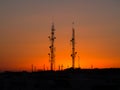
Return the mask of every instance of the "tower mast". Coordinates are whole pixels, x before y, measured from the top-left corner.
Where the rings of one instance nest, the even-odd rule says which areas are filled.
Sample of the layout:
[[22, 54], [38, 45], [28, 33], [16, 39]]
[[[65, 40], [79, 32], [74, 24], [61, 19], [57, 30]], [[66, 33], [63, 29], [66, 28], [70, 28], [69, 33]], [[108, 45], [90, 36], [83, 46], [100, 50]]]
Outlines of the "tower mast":
[[52, 35], [48, 37], [50, 41], [51, 45], [49, 46], [50, 50], [50, 53], [48, 54], [50, 58], [49, 62], [50, 60], [50, 69], [53, 70], [54, 70], [55, 62], [55, 51], [54, 42], [56, 38], [54, 33], [55, 29], [54, 27], [54, 23], [52, 23], [51, 34]]
[[[73, 26], [72, 28], [72, 39], [70, 40], [72, 44], [72, 55], [71, 53], [72, 61], [72, 67], [74, 70], [75, 66], [75, 57], [77, 53], [76, 51], [75, 53], [75, 31]], [[74, 25], [74, 21], [72, 24]]]

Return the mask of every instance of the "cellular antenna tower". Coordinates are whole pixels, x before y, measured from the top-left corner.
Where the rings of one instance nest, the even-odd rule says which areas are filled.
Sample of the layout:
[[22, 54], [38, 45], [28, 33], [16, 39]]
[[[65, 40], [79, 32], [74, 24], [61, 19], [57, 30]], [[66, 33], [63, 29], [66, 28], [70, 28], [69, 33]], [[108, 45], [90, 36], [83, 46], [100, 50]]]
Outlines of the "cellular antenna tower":
[[55, 32], [54, 23], [52, 23], [51, 32], [51, 36], [48, 37], [50, 41], [50, 47], [49, 45], [50, 51], [51, 52], [47, 54], [49, 55], [50, 67], [51, 71], [53, 71], [55, 66], [55, 51], [54, 42], [56, 38], [55, 35], [55, 34], [54, 30]]
[[70, 40], [72, 44], [72, 55], [71, 53], [72, 61], [72, 67], [74, 70], [75, 66], [75, 57], [77, 53], [76, 51], [75, 53], [75, 33], [74, 26], [74, 22], [71, 24], [73, 25], [72, 30], [72, 39]]

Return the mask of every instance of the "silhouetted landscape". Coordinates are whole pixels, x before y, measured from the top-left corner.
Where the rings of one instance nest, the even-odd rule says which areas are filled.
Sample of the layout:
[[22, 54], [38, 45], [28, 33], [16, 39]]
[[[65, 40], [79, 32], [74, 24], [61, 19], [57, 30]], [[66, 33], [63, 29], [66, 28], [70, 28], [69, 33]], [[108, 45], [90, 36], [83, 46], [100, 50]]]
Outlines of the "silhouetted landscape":
[[70, 68], [62, 71], [48, 71], [30, 72], [25, 72], [27, 71], [19, 72], [12, 72], [8, 71], [0, 73], [0, 90], [120, 90], [120, 69], [116, 69], [112, 68], [108, 69], [74, 69]]

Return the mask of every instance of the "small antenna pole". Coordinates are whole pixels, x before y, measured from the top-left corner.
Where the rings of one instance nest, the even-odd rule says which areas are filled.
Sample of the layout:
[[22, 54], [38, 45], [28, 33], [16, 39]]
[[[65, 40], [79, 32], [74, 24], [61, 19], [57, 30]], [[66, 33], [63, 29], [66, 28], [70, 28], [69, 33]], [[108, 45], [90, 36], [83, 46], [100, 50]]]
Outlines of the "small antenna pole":
[[80, 57], [78, 55], [78, 68], [80, 68]]

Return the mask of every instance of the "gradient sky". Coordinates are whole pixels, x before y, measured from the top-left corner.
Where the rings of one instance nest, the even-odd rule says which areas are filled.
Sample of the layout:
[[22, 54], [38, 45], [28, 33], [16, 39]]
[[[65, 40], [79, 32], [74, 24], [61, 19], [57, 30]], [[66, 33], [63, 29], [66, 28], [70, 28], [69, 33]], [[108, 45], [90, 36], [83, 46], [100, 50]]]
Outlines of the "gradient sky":
[[31, 70], [31, 64], [35, 65], [37, 69], [43, 69], [44, 63], [49, 69], [49, 58], [48, 56], [50, 43], [48, 37], [50, 35], [51, 25], [52, 21], [54, 21], [56, 30], [55, 33], [57, 39], [55, 40], [56, 54], [56, 69], [58, 69], [58, 65], [64, 64], [64, 68], [71, 66], [71, 56], [70, 58], [71, 50], [71, 46], [70, 41], [72, 33], [72, 24], [73, 20], [76, 24], [74, 25], [76, 33], [76, 50], [78, 53], [76, 57], [76, 62], [75, 66], [78, 67], [78, 56], [80, 56], [80, 64], [81, 68], [90, 68], [92, 64], [94, 68], [101, 68], [120, 67], [120, 0], [0, 0], [0, 71], [11, 70]]

